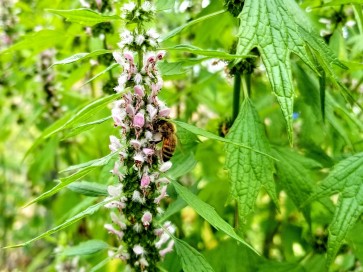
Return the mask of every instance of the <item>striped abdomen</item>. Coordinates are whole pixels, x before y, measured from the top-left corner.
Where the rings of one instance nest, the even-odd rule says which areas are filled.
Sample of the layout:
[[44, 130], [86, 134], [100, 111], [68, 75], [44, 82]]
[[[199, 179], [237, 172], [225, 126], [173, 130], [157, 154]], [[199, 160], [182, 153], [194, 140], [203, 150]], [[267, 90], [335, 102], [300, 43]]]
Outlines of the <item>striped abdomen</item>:
[[176, 141], [177, 143], [176, 136], [173, 134], [171, 134], [167, 137], [163, 138], [162, 151], [162, 158], [164, 162], [169, 161], [173, 154], [176, 148]]

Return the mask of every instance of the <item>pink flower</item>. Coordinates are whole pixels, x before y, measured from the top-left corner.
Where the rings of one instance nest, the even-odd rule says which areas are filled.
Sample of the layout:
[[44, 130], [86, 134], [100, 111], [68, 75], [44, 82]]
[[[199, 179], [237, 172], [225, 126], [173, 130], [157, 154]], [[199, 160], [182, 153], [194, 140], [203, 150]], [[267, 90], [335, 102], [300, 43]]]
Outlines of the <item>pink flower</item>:
[[140, 152], [138, 153], [136, 153], [134, 157], [133, 157], [135, 161], [139, 163], [143, 163], [145, 160], [145, 159], [144, 155]]
[[134, 81], [136, 84], [140, 84], [142, 81], [142, 75], [139, 73], [137, 73], [134, 77]]
[[154, 203], [155, 203], [159, 204], [161, 200], [167, 196], [166, 189], [167, 191], [167, 186], [163, 186], [161, 190], [160, 195], [158, 197], [154, 199]]
[[125, 51], [124, 54], [125, 59], [129, 61], [131, 63], [135, 62], [134, 61], [134, 58], [132, 52], [128, 51]]
[[144, 88], [140, 85], [136, 85], [134, 88], [135, 94], [139, 96], [139, 97], [143, 97], [144, 95]]
[[122, 55], [118, 52], [113, 52], [112, 54], [117, 63], [122, 66], [125, 64], [124, 59], [123, 60]]
[[110, 232], [108, 233], [112, 233], [116, 235], [121, 239], [123, 238], [124, 234], [122, 231], [119, 231], [115, 229], [114, 228], [111, 224], [105, 224], [104, 227]]
[[158, 60], [162, 60], [165, 55], [165, 51], [162, 51], [158, 52], [156, 57], [157, 57]]
[[111, 112], [112, 112], [112, 117], [114, 121], [115, 126], [122, 126], [124, 118], [125, 118], [126, 114], [127, 113], [123, 110], [119, 108], [113, 108]]
[[137, 255], [144, 255], [145, 253], [145, 252], [144, 248], [140, 245], [135, 245], [133, 248], [133, 252]]
[[150, 104], [149, 103], [146, 107], [147, 109], [147, 113], [148, 111], [151, 120], [153, 120], [157, 113], [157, 109], [153, 106]]
[[130, 143], [134, 148], [135, 149], [137, 150], [140, 149], [141, 145], [141, 142], [138, 140], [134, 139], [130, 141]]
[[119, 184], [115, 186], [113, 185], [109, 185], [107, 188], [108, 193], [111, 197], [115, 197], [120, 196], [122, 192], [122, 189], [123, 185], [121, 184]]
[[148, 227], [150, 224], [152, 220], [152, 214], [148, 211], [146, 211], [143, 215], [141, 220], [144, 226], [144, 227]]
[[151, 148], [143, 148], [143, 153], [148, 156], [150, 156], [154, 154], [155, 152], [155, 150]]
[[168, 244], [166, 248], [162, 250], [159, 251], [160, 256], [164, 257], [165, 255], [173, 250], [174, 242], [174, 240], [171, 240]]
[[135, 111], [134, 107], [130, 104], [128, 104], [126, 108], [126, 113], [131, 117], [133, 117], [135, 115]]
[[161, 109], [159, 112], [159, 115], [162, 117], [168, 117], [170, 114], [170, 108], [163, 108], [165, 109]]
[[116, 137], [112, 135], [110, 137], [110, 143], [109, 147], [112, 152], [116, 152], [117, 151], [122, 147], [119, 139]]
[[135, 128], [141, 128], [143, 127], [145, 123], [144, 114], [142, 112], [138, 112], [134, 117], [133, 120], [133, 124]]
[[148, 175], [144, 174], [141, 179], [141, 187], [144, 188], [148, 187], [150, 183], [150, 177]]

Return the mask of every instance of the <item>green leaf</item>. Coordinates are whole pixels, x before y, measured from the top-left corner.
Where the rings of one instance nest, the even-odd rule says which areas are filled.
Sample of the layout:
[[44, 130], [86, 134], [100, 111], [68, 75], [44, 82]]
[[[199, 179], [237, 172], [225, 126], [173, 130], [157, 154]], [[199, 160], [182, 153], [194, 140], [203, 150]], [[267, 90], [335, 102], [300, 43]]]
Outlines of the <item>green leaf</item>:
[[[248, 149], [238, 148], [230, 144], [226, 144], [226, 167], [229, 171], [229, 175], [231, 180], [231, 193], [238, 203], [239, 216], [244, 220], [254, 209], [255, 202], [262, 185], [277, 206], [278, 203], [273, 175], [274, 171], [273, 162], [270, 158], [254, 152]], [[264, 128], [259, 119], [258, 113], [251, 102], [247, 97], [241, 106], [238, 116], [234, 122], [226, 138], [232, 141], [244, 144], [270, 154], [270, 147], [264, 131]]]
[[90, 79], [85, 82], [81, 87], [82, 87], [91, 82], [97, 78], [101, 76], [111, 70], [114, 69], [114, 68], [119, 66], [119, 64], [118, 63], [114, 63], [112, 64], [104, 70], [94, 76]]
[[77, 193], [84, 195], [93, 197], [104, 196], [108, 196], [107, 187], [107, 185], [94, 182], [81, 181], [79, 182], [74, 182], [66, 187], [69, 189]]
[[311, 24], [307, 16], [298, 6], [294, 1], [270, 0], [245, 0], [243, 10], [239, 16], [241, 22], [238, 35], [239, 39], [237, 47], [237, 55], [243, 55], [248, 54], [253, 48], [257, 47], [261, 55], [262, 60], [265, 66], [274, 93], [281, 107], [287, 126], [290, 143], [292, 143], [292, 121], [294, 94], [291, 71], [290, 54], [293, 53], [299, 57], [316, 72], [317, 71], [309, 56], [309, 49], [321, 59], [323, 68], [328, 70], [326, 75], [331, 76], [332, 70], [331, 66], [334, 64], [344, 67], [336, 58], [330, 48], [324, 44], [317, 34], [313, 33]]
[[174, 29], [165, 35], [164, 34], [161, 38], [161, 41], [165, 41], [172, 37], [173, 37], [178, 34], [185, 29], [193, 25], [215, 16], [217, 16], [227, 11], [223, 10], [220, 10], [211, 14], [209, 14], [205, 16], [200, 17], [187, 23], [180, 26]]
[[98, 167], [103, 166], [109, 163], [110, 160], [117, 155], [117, 152], [113, 152], [101, 158], [93, 160], [83, 163], [76, 165], [71, 166], [59, 172], [61, 173], [65, 172], [78, 170], [93, 166], [94, 167]]
[[56, 65], [62, 65], [71, 63], [79, 61], [90, 58], [92, 57], [110, 53], [112, 53], [112, 50], [100, 49], [98, 50], [96, 50], [90, 53], [78, 53], [67, 58], [59, 61], [54, 62], [50, 67], [52, 67]]
[[107, 249], [109, 248], [109, 245], [103, 241], [99, 240], [88, 240], [90, 241], [83, 242], [75, 246], [66, 248], [62, 251], [60, 253], [65, 256], [74, 256], [91, 255]]
[[245, 245], [255, 252], [259, 255], [259, 253], [251, 246], [245, 242], [242, 238], [237, 235], [232, 227], [217, 214], [213, 207], [206, 203], [201, 200], [187, 189], [176, 181], [172, 180], [172, 184], [173, 184], [179, 196], [183, 198], [186, 203], [194, 209], [197, 213], [211, 224], [215, 228], [222, 231], [229, 236]]
[[[292, 151], [287, 148], [273, 148], [273, 154], [280, 160], [276, 164], [277, 168], [277, 172], [278, 180], [281, 184], [287, 194], [298, 208], [301, 207], [310, 196], [313, 190], [313, 181], [307, 168], [303, 163], [312, 163], [311, 160], [307, 159], [296, 153]], [[310, 222], [310, 207], [303, 207], [302, 211], [307, 221]]]
[[185, 242], [175, 237], [172, 238], [175, 242], [175, 248], [178, 256], [179, 256], [183, 270], [183, 271], [188, 272], [196, 272], [194, 271], [203, 272], [212, 272], [214, 271], [203, 255], [188, 244]]
[[348, 4], [363, 4], [363, 0], [333, 0], [322, 4], [322, 6], [338, 6]]
[[178, 126], [186, 130], [187, 130], [196, 135], [202, 136], [207, 138], [219, 141], [237, 146], [243, 148], [248, 149], [259, 154], [266, 156], [274, 160], [278, 160], [277, 159], [266, 153], [260, 151], [253, 148], [237, 142], [218, 136], [210, 132], [206, 131], [202, 129], [186, 123], [180, 121], [172, 120], [171, 122], [175, 123]]
[[63, 172], [74, 170], [79, 170], [79, 171], [67, 177], [63, 178], [61, 178], [59, 183], [51, 189], [46, 192], [45, 192], [36, 198], [24, 205], [24, 207], [26, 207], [34, 203], [47, 198], [53, 195], [59, 191], [73, 182], [79, 180], [98, 167], [103, 166], [109, 163], [110, 161], [117, 153], [112, 153], [100, 159], [90, 161], [85, 163], [73, 166], [70, 167], [62, 171]]
[[32, 49], [38, 52], [39, 52], [47, 48], [54, 46], [58, 41], [65, 40], [65, 38], [68, 38], [66, 34], [60, 31], [44, 29], [39, 31], [32, 34], [30, 34], [22, 38], [21, 41], [14, 44], [8, 48], [3, 50], [4, 51], [0, 51], [0, 54], [4, 54], [14, 52], [12, 51], [27, 49]]
[[3, 248], [14, 248], [27, 246], [33, 242], [53, 234], [71, 225], [85, 217], [94, 213], [100, 209], [102, 207], [109, 202], [113, 200], [114, 199], [110, 199], [106, 200], [105, 198], [105, 200], [101, 202], [87, 208], [87, 209], [73, 217], [67, 220], [63, 223], [53, 228], [34, 238], [24, 243], [19, 244], [5, 247]]
[[175, 4], [175, 0], [157, 0], [155, 5], [157, 10], [160, 11], [164, 10], [171, 9], [173, 8]]
[[[121, 96], [120, 92], [109, 96], [99, 98], [91, 102], [88, 102], [71, 112], [69, 112], [63, 117], [44, 130], [42, 133], [33, 144], [26, 154], [25, 157], [30, 153], [43, 142], [48, 138], [66, 129], [71, 129], [77, 127], [88, 119], [92, 117], [100, 111], [104, 109], [110, 102]], [[128, 90], [129, 89], [125, 89], [124, 92]]]
[[163, 76], [167, 76], [180, 75], [185, 73], [186, 71], [183, 65], [183, 62], [176, 62], [170, 63], [166, 61], [162, 61], [164, 62], [158, 62], [157, 66]]
[[363, 212], [363, 153], [358, 153], [338, 163], [326, 178], [322, 181], [317, 189], [311, 197], [309, 201], [339, 193], [339, 198], [336, 211], [329, 227], [329, 236], [327, 258], [327, 263], [329, 266], [332, 262], [348, 232], [355, 224]]
[[66, 135], [62, 137], [62, 140], [69, 138], [84, 132], [85, 131], [89, 130], [95, 127], [95, 125], [98, 125], [104, 123], [104, 122], [109, 120], [113, 118], [110, 116], [94, 121], [83, 124], [82, 124], [71, 129]]
[[233, 55], [226, 52], [214, 50], [209, 50], [203, 49], [190, 45], [183, 44], [181, 45], [177, 45], [173, 47], [163, 48], [162, 49], [162, 50], [171, 51], [176, 51], [187, 52], [192, 53], [196, 55], [200, 55], [210, 57], [212, 58], [229, 59], [244, 58], [251, 57], [255, 58], [257, 56], [253, 55], [243, 55], [245, 56], [239, 55]]
[[74, 23], [76, 23], [88, 26], [92, 26], [99, 23], [106, 22], [110, 22], [120, 20], [122, 19], [118, 16], [112, 15], [106, 15], [98, 13], [90, 9], [87, 9], [83, 8], [81, 9], [65, 10], [61, 10], [47, 9], [48, 12], [59, 15], [63, 17], [68, 21]]

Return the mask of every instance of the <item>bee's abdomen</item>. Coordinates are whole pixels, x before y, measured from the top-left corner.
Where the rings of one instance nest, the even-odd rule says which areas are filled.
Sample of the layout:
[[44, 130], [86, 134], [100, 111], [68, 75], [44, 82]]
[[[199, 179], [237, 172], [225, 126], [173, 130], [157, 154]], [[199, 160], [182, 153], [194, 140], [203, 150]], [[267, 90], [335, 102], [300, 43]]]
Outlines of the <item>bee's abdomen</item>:
[[162, 157], [164, 162], [169, 161], [173, 155], [176, 147], [176, 141], [173, 136], [170, 138], [166, 138], [163, 140], [162, 153]]

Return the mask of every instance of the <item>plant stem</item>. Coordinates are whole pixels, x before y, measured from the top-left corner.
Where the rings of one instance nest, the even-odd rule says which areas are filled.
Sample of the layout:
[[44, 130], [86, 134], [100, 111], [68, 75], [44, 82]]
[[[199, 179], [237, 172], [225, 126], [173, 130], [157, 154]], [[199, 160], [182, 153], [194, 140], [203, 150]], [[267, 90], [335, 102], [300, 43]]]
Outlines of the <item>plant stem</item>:
[[232, 120], [234, 121], [237, 117], [239, 112], [240, 102], [241, 81], [241, 75], [238, 73], [237, 73], [234, 78], [234, 82], [233, 99], [233, 111]]

